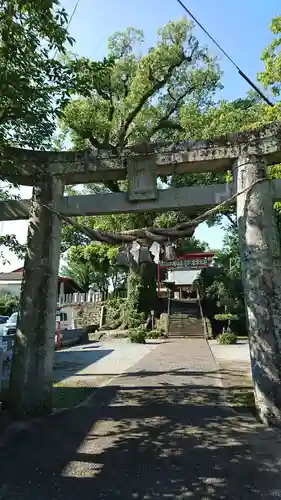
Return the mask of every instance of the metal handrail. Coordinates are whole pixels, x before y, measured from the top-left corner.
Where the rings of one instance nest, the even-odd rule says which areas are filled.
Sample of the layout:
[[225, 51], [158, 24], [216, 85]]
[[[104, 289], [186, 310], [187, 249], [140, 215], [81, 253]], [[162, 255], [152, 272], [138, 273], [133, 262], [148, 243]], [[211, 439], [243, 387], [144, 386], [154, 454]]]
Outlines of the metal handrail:
[[200, 292], [198, 288], [197, 289], [197, 294], [199, 305], [199, 307], [202, 323], [204, 335], [204, 337], [207, 341], [207, 331], [205, 319], [203, 313], [203, 311], [201, 301]]

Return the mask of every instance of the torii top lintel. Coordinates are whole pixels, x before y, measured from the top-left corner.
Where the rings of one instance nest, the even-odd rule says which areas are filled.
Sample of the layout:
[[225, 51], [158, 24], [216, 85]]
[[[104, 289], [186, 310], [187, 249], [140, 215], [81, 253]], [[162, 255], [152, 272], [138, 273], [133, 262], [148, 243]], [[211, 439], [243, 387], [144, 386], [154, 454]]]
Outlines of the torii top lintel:
[[77, 152], [67, 151], [38, 151], [15, 148], [5, 150], [0, 161], [0, 175], [15, 183], [30, 185], [34, 184], [44, 174], [51, 174], [61, 179], [64, 184], [73, 184], [93, 182], [102, 182], [125, 179], [127, 174], [127, 162], [149, 162], [156, 163], [158, 175], [169, 175], [173, 173], [192, 173], [216, 171], [222, 171], [230, 169], [235, 159], [240, 156], [255, 155], [261, 155], [266, 157], [269, 164], [281, 163], [281, 120], [267, 125], [259, 129], [235, 133], [200, 141], [186, 140], [175, 143], [152, 143], [142, 144], [126, 149], [122, 154], [121, 159], [104, 152], [96, 152], [89, 149]]

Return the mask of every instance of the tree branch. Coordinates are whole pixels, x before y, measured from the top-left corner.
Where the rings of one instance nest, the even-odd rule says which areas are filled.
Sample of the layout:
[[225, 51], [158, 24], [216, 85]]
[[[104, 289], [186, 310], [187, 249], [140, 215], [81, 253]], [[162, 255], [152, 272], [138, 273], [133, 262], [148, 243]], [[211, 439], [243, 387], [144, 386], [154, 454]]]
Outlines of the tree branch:
[[88, 139], [93, 147], [99, 150], [102, 149], [102, 145], [96, 138], [91, 135], [90, 135], [86, 137], [84, 137]]
[[103, 98], [105, 100], [110, 101], [111, 96], [105, 92], [102, 88], [96, 86], [95, 89], [99, 96]]
[[128, 128], [140, 111], [149, 98], [153, 96], [156, 92], [162, 89], [169, 80], [172, 75], [173, 71], [183, 63], [187, 58], [184, 52], [182, 52], [179, 60], [173, 63], [168, 70], [165, 76], [160, 80], [155, 80], [153, 77], [152, 71], [149, 66], [148, 70], [151, 73], [147, 77], [152, 81], [153, 85], [144, 93], [142, 97], [136, 105], [134, 109], [129, 113], [121, 129], [119, 143], [122, 150]]
[[120, 188], [119, 187], [118, 182], [114, 181], [108, 181], [104, 183], [105, 186], [109, 189], [110, 189], [111, 192], [116, 193], [120, 192]]
[[151, 139], [159, 130], [170, 129], [174, 130], [183, 131], [183, 129], [181, 125], [171, 120], [161, 119], [158, 124], [157, 126], [153, 127], [150, 134], [149, 135], [149, 139]]
[[151, 132], [148, 136], [150, 140], [159, 130], [166, 129], [172, 129], [181, 131], [183, 130], [180, 124], [176, 123], [169, 119], [174, 112], [178, 109], [182, 101], [186, 96], [186, 95], [190, 94], [195, 90], [194, 87], [190, 87], [190, 88], [186, 90], [183, 94], [176, 99], [172, 96], [169, 89], [168, 88], [168, 92], [172, 100], [174, 100], [174, 104], [173, 105], [159, 121], [157, 125], [156, 126], [152, 128]]
[[108, 119], [109, 125], [107, 130], [105, 133], [103, 144], [103, 147], [106, 148], [108, 147], [109, 143], [110, 132], [115, 109], [113, 101], [112, 91], [110, 94], [110, 105], [108, 113]]
[[234, 226], [236, 226], [236, 221], [232, 219], [230, 214], [225, 213], [222, 215], [226, 216], [230, 223]]
[[129, 84], [129, 78], [130, 78], [128, 74], [127, 74], [125, 79], [123, 81], [122, 79], [124, 86], [124, 98], [126, 98], [128, 96], [130, 88], [128, 82]]

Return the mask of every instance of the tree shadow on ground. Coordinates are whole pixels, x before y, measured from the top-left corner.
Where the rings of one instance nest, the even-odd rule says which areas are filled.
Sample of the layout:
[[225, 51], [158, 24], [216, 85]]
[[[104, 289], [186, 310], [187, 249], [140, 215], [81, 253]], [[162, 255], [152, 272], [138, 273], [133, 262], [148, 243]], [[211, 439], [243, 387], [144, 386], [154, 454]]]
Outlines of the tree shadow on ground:
[[[16, 436], [0, 448], [1, 474], [0, 500], [45, 500], [110, 499], [193, 499], [208, 500], [217, 499], [248, 500], [264, 498], [278, 498], [281, 493], [279, 466], [272, 453], [272, 438], [276, 445], [277, 437], [261, 429], [252, 418], [238, 417], [224, 405], [221, 396], [223, 389], [200, 384], [196, 385], [149, 384], [133, 386], [129, 377], [126, 386], [112, 385], [97, 391], [95, 398], [86, 407], [60, 414], [40, 422], [20, 439]], [[197, 373], [200, 381], [202, 373]]]
[[75, 349], [55, 352], [54, 371], [53, 373], [54, 377], [54, 382], [58, 382], [70, 377], [80, 374], [79, 372], [86, 368], [88, 366], [95, 363], [105, 357], [109, 355], [113, 352], [113, 349], [96, 349], [88, 348], [88, 350]]

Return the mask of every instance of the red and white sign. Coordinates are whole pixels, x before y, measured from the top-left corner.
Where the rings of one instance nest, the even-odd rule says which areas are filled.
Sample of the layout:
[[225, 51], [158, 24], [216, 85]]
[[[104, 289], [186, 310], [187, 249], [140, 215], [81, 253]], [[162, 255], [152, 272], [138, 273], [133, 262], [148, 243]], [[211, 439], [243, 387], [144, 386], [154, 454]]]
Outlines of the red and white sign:
[[191, 253], [185, 254], [172, 261], [160, 261], [158, 265], [158, 289], [160, 289], [160, 285], [161, 269], [171, 269], [176, 271], [179, 270], [198, 270], [209, 267], [211, 264], [215, 255], [215, 252], [202, 252], [198, 253]]

